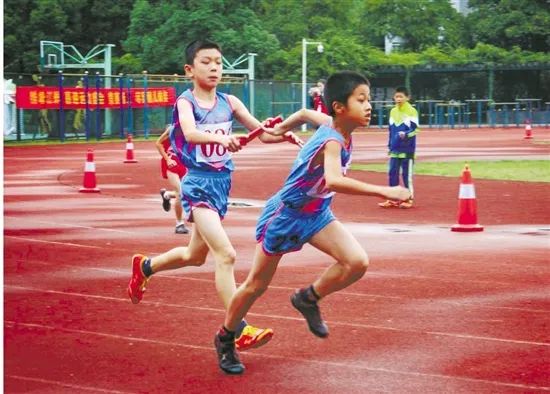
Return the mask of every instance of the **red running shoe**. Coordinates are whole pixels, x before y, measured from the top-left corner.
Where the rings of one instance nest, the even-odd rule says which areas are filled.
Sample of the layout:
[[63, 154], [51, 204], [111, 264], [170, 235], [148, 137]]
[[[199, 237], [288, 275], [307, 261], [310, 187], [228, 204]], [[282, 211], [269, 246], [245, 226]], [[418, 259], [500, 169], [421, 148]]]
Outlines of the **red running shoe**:
[[149, 278], [144, 275], [142, 269], [143, 263], [147, 260], [147, 256], [137, 254], [132, 257], [132, 276], [129, 283], [127, 291], [132, 303], [137, 304], [142, 300], [145, 287], [147, 283]]
[[268, 328], [264, 329], [255, 327], [250, 325], [246, 325], [240, 336], [235, 339], [235, 345], [237, 350], [243, 351], [255, 348], [262, 346], [271, 340], [274, 334], [272, 329]]

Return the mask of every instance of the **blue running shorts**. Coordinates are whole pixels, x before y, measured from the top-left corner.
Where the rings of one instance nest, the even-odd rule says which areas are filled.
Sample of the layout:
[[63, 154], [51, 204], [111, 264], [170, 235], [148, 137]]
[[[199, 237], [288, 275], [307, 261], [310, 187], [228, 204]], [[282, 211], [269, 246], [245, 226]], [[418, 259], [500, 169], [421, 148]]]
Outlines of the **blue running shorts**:
[[192, 212], [195, 207], [205, 207], [216, 211], [222, 220], [226, 214], [228, 203], [228, 197], [231, 187], [231, 173], [226, 171], [222, 172], [217, 172], [190, 170], [182, 180], [181, 187], [181, 200], [187, 221], [193, 222]]
[[320, 212], [314, 213], [305, 213], [296, 209], [289, 208], [282, 203], [278, 196], [273, 196], [267, 203], [258, 221], [256, 229], [256, 238], [257, 242], [261, 242], [265, 253], [268, 255], [280, 255], [299, 250], [316, 234], [331, 222], [336, 219], [331, 210], [327, 208]]

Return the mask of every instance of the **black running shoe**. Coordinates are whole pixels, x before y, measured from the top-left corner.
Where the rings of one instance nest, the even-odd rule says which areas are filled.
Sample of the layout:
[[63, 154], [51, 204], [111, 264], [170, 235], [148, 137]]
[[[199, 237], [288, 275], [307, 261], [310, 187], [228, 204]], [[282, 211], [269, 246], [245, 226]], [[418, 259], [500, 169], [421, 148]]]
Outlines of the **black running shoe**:
[[189, 229], [186, 227], [184, 223], [183, 223], [176, 225], [175, 229], [175, 233], [178, 234], [187, 234], [189, 233]]
[[326, 324], [322, 319], [319, 308], [316, 302], [312, 302], [304, 299], [303, 293], [299, 290], [295, 290], [297, 291], [291, 296], [291, 302], [294, 307], [303, 315], [307, 322], [310, 331], [315, 335], [322, 338], [326, 338], [329, 334], [328, 326]]
[[160, 189], [160, 194], [162, 198], [162, 206], [164, 210], [164, 211], [169, 212], [171, 207], [170, 199], [166, 199], [165, 197], [166, 189], [162, 188], [164, 189]]
[[225, 373], [230, 374], [241, 374], [244, 372], [245, 368], [241, 362], [235, 347], [234, 339], [227, 342], [221, 340], [219, 333], [215, 335], [215, 340], [214, 342], [219, 362], [219, 366]]

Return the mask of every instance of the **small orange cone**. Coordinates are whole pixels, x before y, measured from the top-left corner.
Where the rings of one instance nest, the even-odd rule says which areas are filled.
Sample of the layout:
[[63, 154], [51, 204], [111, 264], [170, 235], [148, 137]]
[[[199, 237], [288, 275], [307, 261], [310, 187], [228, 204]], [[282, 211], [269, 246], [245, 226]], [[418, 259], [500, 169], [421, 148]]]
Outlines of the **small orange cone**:
[[533, 138], [532, 133], [532, 128], [530, 119], [526, 119], [525, 124], [525, 134], [524, 139], [531, 139]]
[[133, 149], [134, 151], [134, 145], [132, 139], [132, 135], [128, 134], [127, 138], [126, 149], [126, 160], [124, 160], [124, 163], [137, 163], [138, 161], [134, 158], [134, 154]]
[[484, 227], [477, 223], [477, 214], [475, 188], [473, 184], [470, 170], [467, 163], [462, 173], [459, 195], [458, 213], [457, 218], [458, 224], [453, 225], [450, 231], [459, 232], [470, 232], [483, 231]]
[[79, 190], [79, 192], [84, 193], [97, 193], [101, 190], [96, 186], [95, 167], [93, 149], [88, 149], [84, 172], [83, 185]]

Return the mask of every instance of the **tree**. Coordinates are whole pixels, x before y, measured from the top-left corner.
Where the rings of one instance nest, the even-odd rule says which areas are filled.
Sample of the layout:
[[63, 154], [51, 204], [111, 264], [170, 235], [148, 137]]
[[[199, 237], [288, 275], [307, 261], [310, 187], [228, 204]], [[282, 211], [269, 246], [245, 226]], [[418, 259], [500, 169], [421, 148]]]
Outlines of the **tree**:
[[454, 47], [459, 45], [464, 39], [463, 18], [451, 5], [448, 0], [421, 1], [413, 0], [371, 0], [365, 2], [361, 18], [363, 23], [359, 27], [360, 34], [368, 41], [378, 46], [383, 46], [385, 35], [398, 36], [405, 40], [404, 49], [414, 51], [420, 51], [427, 47], [438, 44], [443, 44]]
[[[201, 38], [209, 38], [220, 43], [225, 57], [233, 59], [247, 52], [257, 53], [260, 58], [264, 58], [279, 49], [279, 43], [275, 35], [267, 32], [252, 10], [242, 5], [237, 7], [229, 1], [216, 0], [190, 1], [183, 8], [180, 1], [166, 1], [154, 6], [147, 0], [137, 0], [131, 14], [131, 20], [128, 36], [124, 43], [124, 49], [138, 59], [141, 66], [152, 73], [183, 73], [184, 49], [191, 41]], [[260, 75], [263, 69], [259, 67]], [[131, 72], [141, 72], [135, 69]], [[219, 15], [226, 15], [222, 19]]]
[[512, 49], [513, 46], [518, 46], [525, 50], [540, 52], [548, 52], [550, 47], [550, 36], [547, 31], [550, 24], [550, 9], [546, 0], [470, 0], [469, 5], [473, 10], [468, 16], [468, 21], [471, 26], [474, 41], [490, 44], [507, 49]]
[[4, 40], [5, 72], [36, 73], [39, 62], [39, 41], [44, 40], [61, 41], [75, 46], [81, 53], [85, 53], [97, 44], [115, 43], [114, 54], [121, 53], [120, 41], [126, 36], [126, 27], [129, 21], [129, 16], [132, 0], [81, 0], [5, 0], [4, 5]]

